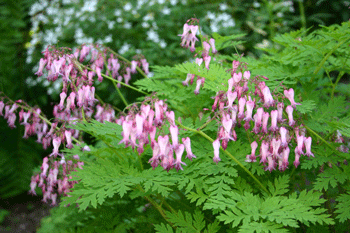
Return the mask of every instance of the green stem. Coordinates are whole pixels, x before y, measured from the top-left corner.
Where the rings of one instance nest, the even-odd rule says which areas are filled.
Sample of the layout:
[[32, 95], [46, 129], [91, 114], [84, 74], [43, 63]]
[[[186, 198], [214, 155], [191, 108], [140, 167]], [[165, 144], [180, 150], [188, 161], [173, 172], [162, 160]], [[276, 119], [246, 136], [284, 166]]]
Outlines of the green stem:
[[114, 82], [112, 82], [116, 89], [120, 97], [125, 105], [126, 106], [128, 106], [128, 104], [126, 100], [122, 94], [119, 88], [118, 88], [116, 83]]
[[333, 100], [335, 89], [338, 83], [342, 77], [345, 73], [346, 72], [342, 71], [340, 72], [339, 73], [336, 81], [333, 85], [333, 88], [331, 94], [331, 100]]
[[[222, 150], [224, 149], [221, 147], [219, 148], [235, 162], [251, 177], [252, 177], [255, 182], [268, 194], [270, 194], [270, 193], [264, 186], [249, 170], [241, 163], [230, 153], [226, 150]], [[214, 140], [206, 134], [203, 131], [190, 128], [183, 125], [179, 122], [176, 120], [175, 120], [177, 125], [184, 129], [194, 132], [200, 135], [205, 138], [212, 143]]]
[[303, 2], [304, 1], [300, 0], [298, 2], [300, 14], [301, 23], [302, 27], [302, 29], [305, 29], [306, 27], [306, 22], [305, 11], [304, 7]]

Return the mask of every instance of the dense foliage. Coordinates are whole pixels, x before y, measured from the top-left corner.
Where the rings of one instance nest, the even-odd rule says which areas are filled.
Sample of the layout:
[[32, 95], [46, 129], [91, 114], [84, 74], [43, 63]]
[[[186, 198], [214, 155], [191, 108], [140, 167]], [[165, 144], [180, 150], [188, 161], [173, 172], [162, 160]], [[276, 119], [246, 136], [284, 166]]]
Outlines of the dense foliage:
[[[122, 54], [99, 44], [85, 44], [73, 48], [50, 46], [44, 51], [36, 75], [58, 85], [60, 100], [55, 103], [51, 121], [39, 107], [32, 107], [22, 100], [14, 101], [2, 94], [0, 98], [0, 110], [10, 127], [14, 127], [18, 115], [24, 138], [37, 135], [37, 141], [47, 148], [52, 144], [54, 148], [52, 153], [44, 158], [41, 168], [36, 170], [32, 178], [31, 193], [42, 191], [44, 201], [55, 205], [57, 198], [61, 201], [43, 221], [39, 232], [85, 232], [89, 231], [124, 232], [302, 232], [309, 231], [342, 232], [348, 229], [349, 209], [348, 153], [350, 132], [349, 97], [349, 61], [350, 23], [335, 24], [315, 30], [305, 29], [279, 34], [270, 27], [270, 45], [246, 56], [238, 50], [252, 37], [241, 34], [211, 33], [203, 21], [192, 18], [184, 26], [173, 25], [175, 33], [166, 35], [189, 50], [179, 47], [174, 50], [172, 65], [164, 60], [157, 59], [159, 53], [147, 57], [148, 51], [132, 57], [131, 52], [141, 52], [135, 49]], [[195, 54], [195, 58], [183, 63], [184, 54]], [[157, 47], [152, 47], [150, 51], [167, 51]], [[150, 78], [148, 67], [149, 62], [152, 73]], [[133, 37], [126, 34], [125, 41]], [[258, 60], [255, 56], [265, 53]]]

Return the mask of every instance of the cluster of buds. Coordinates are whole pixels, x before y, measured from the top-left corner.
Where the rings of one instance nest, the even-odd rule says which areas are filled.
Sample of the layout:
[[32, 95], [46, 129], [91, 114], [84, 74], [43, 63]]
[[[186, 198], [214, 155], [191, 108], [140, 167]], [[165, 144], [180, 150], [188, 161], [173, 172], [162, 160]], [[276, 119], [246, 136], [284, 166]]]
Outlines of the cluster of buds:
[[[204, 64], [205, 68], [209, 70], [209, 65], [212, 57], [209, 54], [210, 48], [212, 54], [216, 54], [217, 52], [216, 48], [215, 47], [215, 41], [212, 37], [207, 43], [207, 41], [203, 41], [203, 49], [201, 54], [202, 58], [196, 58], [195, 62], [200, 68], [202, 64], [204, 61]], [[187, 48], [188, 46], [187, 47], [182, 44], [188, 45], [190, 42], [192, 43], [191, 52], [194, 52], [195, 48], [194, 49], [195, 41], [198, 40], [195, 36], [195, 34], [198, 30], [198, 26], [192, 25], [188, 25], [187, 22], [184, 26], [184, 31], [182, 35], [182, 41], [181, 45]], [[205, 78], [197, 76], [196, 85], [196, 87], [194, 92], [196, 95], [199, 94], [200, 87], [204, 85], [205, 79]], [[194, 81], [195, 75], [193, 74], [187, 74], [186, 80], [181, 83], [185, 86], [188, 86], [189, 82], [192, 85]], [[191, 33], [188, 32], [191, 30]]]
[[[259, 156], [255, 154], [258, 147], [258, 141], [251, 142], [252, 153], [246, 156], [246, 162], [255, 162], [258, 156], [265, 167], [265, 170], [271, 171], [276, 169], [277, 164], [280, 171], [284, 171], [289, 165], [288, 159], [290, 152], [290, 144], [293, 138], [294, 138], [297, 145], [294, 150], [295, 154], [295, 159], [294, 164], [296, 168], [300, 164], [299, 159], [301, 155], [312, 156], [311, 147], [312, 137], [305, 137], [305, 131], [300, 124], [298, 126], [293, 118], [293, 112], [298, 104], [294, 100], [294, 89], [285, 90], [280, 102], [275, 99], [271, 93], [270, 89], [260, 77], [251, 78], [250, 71], [238, 72], [239, 62], [233, 61], [233, 67], [232, 76], [228, 81], [228, 87], [227, 91], [218, 92], [212, 107], [213, 113], [218, 107], [218, 116], [220, 116], [220, 126], [217, 139], [213, 142], [214, 152], [214, 156], [213, 160], [216, 162], [220, 161], [219, 152], [220, 144], [225, 151], [229, 141], [237, 141], [237, 136], [235, 128], [243, 126], [246, 131], [250, 131], [261, 143]], [[255, 86], [255, 92], [249, 91], [248, 82]], [[291, 104], [284, 108], [283, 99], [288, 99]], [[284, 110], [288, 117], [288, 120], [283, 117]]]
[[[28, 192], [33, 195], [36, 195], [35, 189], [38, 187], [42, 189], [43, 195], [43, 200], [46, 204], [50, 199], [52, 205], [56, 205], [58, 195], [68, 195], [71, 189], [77, 181], [68, 181], [72, 178], [69, 174], [77, 168], [83, 169], [84, 162], [79, 161], [79, 156], [75, 155], [72, 160], [66, 161], [55, 161], [50, 157], [46, 157], [43, 159], [43, 163], [41, 167], [41, 173], [36, 175], [32, 177], [30, 185], [31, 190]], [[49, 165], [49, 159], [53, 167]]]
[[[145, 145], [150, 144], [153, 151], [153, 155], [149, 162], [153, 168], [157, 167], [160, 164], [164, 169], [168, 171], [173, 168], [180, 170], [185, 163], [181, 161], [184, 150], [186, 149], [188, 159], [192, 160], [195, 156], [192, 152], [190, 138], [182, 138], [182, 145], [179, 141], [179, 131], [178, 127], [175, 123], [175, 115], [173, 111], [169, 111], [166, 104], [163, 100], [151, 100], [150, 105], [146, 104], [141, 105], [140, 109], [135, 105], [129, 112], [127, 116], [120, 117], [117, 123], [122, 125], [123, 130], [122, 134], [123, 138], [119, 143], [124, 143], [126, 147], [131, 146], [134, 150], [137, 146], [137, 150], [139, 154], [143, 153]], [[163, 127], [168, 127], [171, 135], [159, 135]], [[174, 151], [176, 158], [174, 161]]]

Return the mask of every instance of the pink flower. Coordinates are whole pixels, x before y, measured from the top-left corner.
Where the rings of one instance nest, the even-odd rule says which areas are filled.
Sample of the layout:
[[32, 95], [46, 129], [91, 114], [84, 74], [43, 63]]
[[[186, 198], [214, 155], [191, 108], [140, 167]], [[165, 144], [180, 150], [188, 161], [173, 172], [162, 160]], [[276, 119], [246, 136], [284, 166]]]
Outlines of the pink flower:
[[268, 130], [267, 129], [268, 121], [269, 117], [269, 113], [268, 112], [264, 112], [263, 114], [262, 125], [262, 133], [266, 134]]
[[267, 171], [267, 170], [271, 172], [273, 170], [275, 170], [277, 164], [276, 163], [274, 159], [270, 156], [268, 156], [268, 165], [269, 166], [265, 167], [265, 171]]
[[73, 148], [72, 139], [72, 132], [68, 130], [65, 130], [65, 135], [67, 143], [66, 146], [68, 149], [72, 149]]
[[277, 108], [278, 114], [277, 121], [281, 123], [282, 121], [283, 123], [283, 110], [284, 106], [283, 102], [281, 102], [277, 104]]
[[281, 144], [282, 149], [283, 148], [286, 148], [288, 146], [287, 139], [287, 131], [288, 133], [287, 129], [283, 128], [285, 127], [280, 127]]
[[203, 78], [198, 78], [196, 82], [196, 88], [194, 92], [197, 96], [199, 93], [200, 86], [203, 86], [205, 79]]
[[288, 160], [290, 151], [289, 147], [287, 147], [282, 151], [281, 156], [281, 158], [279, 160], [279, 170], [282, 171], [286, 170], [286, 168], [287, 168], [289, 164]]
[[255, 141], [251, 143], [251, 154], [246, 156], [246, 160], [244, 161], [249, 162], [256, 162], [256, 155], [255, 155], [257, 147], [258, 147], [258, 143]]
[[247, 80], [249, 80], [251, 75], [250, 71], [246, 71], [243, 73], [243, 77]]
[[53, 140], [53, 147], [54, 147], [53, 151], [49, 156], [51, 157], [52, 155], [56, 157], [58, 157], [56, 156], [60, 154], [58, 153], [61, 142], [61, 138], [59, 137], [55, 137]]
[[259, 133], [261, 125], [262, 125], [262, 120], [264, 111], [263, 108], [258, 108], [256, 113], [253, 118], [254, 118], [255, 125], [253, 129], [253, 132], [257, 134]]
[[211, 60], [211, 56], [208, 56], [204, 57], [205, 68], [206, 67], [209, 71], [209, 65]]
[[203, 48], [202, 57], [205, 58], [209, 55], [209, 51], [210, 47], [209, 42], [208, 44], [205, 40], [203, 43]]
[[215, 47], [215, 39], [211, 38], [209, 41], [209, 43], [212, 49], [212, 53], [215, 54], [217, 53], [217, 51]]
[[290, 88], [289, 90], [284, 90], [284, 94], [288, 99], [290, 102], [292, 107], [295, 108], [297, 104], [298, 105], [302, 105], [300, 103], [296, 103], [294, 100], [294, 89]]
[[[176, 148], [177, 148], [178, 144], [178, 128], [175, 124], [175, 126], [171, 125], [169, 129], [171, 134], [173, 148]], [[176, 153], [176, 149], [175, 150]]]
[[214, 155], [213, 160], [216, 164], [217, 163], [222, 160], [220, 159], [219, 155], [220, 143], [219, 139], [217, 139], [212, 143], [213, 145], [214, 151]]
[[271, 142], [272, 150], [273, 148], [272, 155], [274, 159], [275, 157], [275, 159], [280, 157], [279, 151], [278, 153], [281, 144], [281, 140], [280, 139], [276, 140], [276, 138], [273, 138]]
[[269, 144], [265, 141], [263, 141], [261, 145], [260, 152], [260, 163], [261, 163], [265, 164], [267, 161], [267, 157], [271, 157], [269, 151]]
[[145, 119], [145, 117], [139, 114], [137, 114], [135, 118], [136, 122], [136, 136], [138, 139], [141, 135], [143, 131], [143, 127]]
[[304, 154], [303, 150], [304, 140], [304, 136], [297, 136], [297, 147], [295, 149], [295, 153], [300, 154], [298, 155]]
[[234, 101], [235, 101], [237, 97], [237, 93], [236, 91], [232, 92], [233, 91], [229, 91], [227, 92], [228, 106], [227, 106], [230, 110], [232, 107], [232, 105]]
[[130, 135], [132, 128], [132, 121], [128, 121], [124, 120], [122, 124], [123, 131], [122, 134], [123, 138], [119, 143], [119, 144], [124, 143], [126, 148], [128, 146], [130, 142], [129, 137], [130, 139]]
[[64, 101], [67, 95], [65, 92], [61, 92], [60, 95], [60, 102], [58, 106], [59, 110], [62, 110], [64, 107]]
[[291, 126], [291, 127], [295, 125], [295, 122], [293, 118], [293, 107], [291, 106], [287, 106], [286, 109], [287, 115], [288, 113], [289, 122], [289, 126]]
[[272, 110], [271, 113], [271, 125], [270, 130], [274, 132], [278, 130], [277, 122], [278, 112], [277, 110]]
[[252, 120], [252, 112], [254, 108], [255, 105], [254, 101], [250, 100], [246, 102], [246, 107], [245, 118], [243, 120], [248, 122]]
[[39, 77], [43, 75], [43, 69], [45, 66], [47, 62], [47, 60], [43, 58], [41, 58], [39, 62], [39, 68], [37, 72], [35, 74]]
[[133, 61], [135, 60], [131, 61], [131, 73], [133, 73], [133, 74], [137, 72], [136, 69], [137, 65], [137, 61]]
[[0, 101], [0, 116], [3, 116], [3, 110], [5, 106], [4, 102], [2, 101]]
[[185, 138], [182, 138], [182, 141], [185, 147], [187, 153], [186, 157], [191, 160], [193, 159], [191, 158], [196, 158], [196, 156], [192, 153], [191, 148], [191, 142], [189, 137]]
[[314, 155], [311, 151], [311, 148], [312, 138], [310, 137], [306, 138], [304, 138], [304, 143], [306, 150], [306, 154], [309, 158], [310, 156], [314, 157]]
[[168, 135], [164, 135], [166, 136], [159, 136], [158, 138], [158, 142], [160, 150], [160, 155], [159, 155], [161, 158], [167, 155], [167, 147], [169, 147], [169, 139]]
[[274, 103], [274, 101], [269, 88], [266, 86], [264, 86], [263, 90], [262, 88], [262, 93], [264, 97], [264, 106], [267, 107], [271, 107]]
[[176, 158], [175, 165], [175, 169], [180, 170], [180, 169], [183, 170], [182, 166], [180, 165], [186, 165], [185, 163], [181, 161], [182, 155], [184, 151], [184, 146], [185, 145], [181, 144], [177, 146], [175, 150]]
[[242, 97], [239, 99], [238, 109], [239, 107], [238, 117], [239, 119], [243, 119], [244, 117], [244, 108], [246, 103], [246, 99]]

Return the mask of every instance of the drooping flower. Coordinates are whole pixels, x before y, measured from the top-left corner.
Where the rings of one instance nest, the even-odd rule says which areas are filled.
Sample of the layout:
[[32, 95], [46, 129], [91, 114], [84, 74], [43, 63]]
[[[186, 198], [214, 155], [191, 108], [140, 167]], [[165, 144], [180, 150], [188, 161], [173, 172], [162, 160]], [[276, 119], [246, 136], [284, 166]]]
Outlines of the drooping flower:
[[297, 104], [298, 105], [302, 105], [300, 103], [296, 103], [294, 99], [294, 90], [295, 89], [291, 88], [288, 90], [284, 90], [284, 94], [288, 99], [290, 102], [292, 107], [295, 108]]
[[219, 139], [217, 139], [212, 143], [213, 145], [214, 151], [214, 155], [213, 160], [216, 164], [217, 163], [222, 160], [220, 159], [219, 155], [220, 143]]
[[196, 156], [192, 153], [191, 146], [191, 142], [189, 137], [185, 138], [182, 138], [182, 141], [185, 147], [187, 153], [186, 158], [190, 159], [191, 160], [193, 159], [191, 158], [196, 158]]
[[255, 141], [251, 143], [251, 154], [246, 156], [246, 160], [244, 161], [249, 162], [256, 162], [256, 155], [255, 155], [257, 147], [258, 147], [258, 143]]

